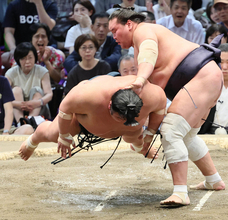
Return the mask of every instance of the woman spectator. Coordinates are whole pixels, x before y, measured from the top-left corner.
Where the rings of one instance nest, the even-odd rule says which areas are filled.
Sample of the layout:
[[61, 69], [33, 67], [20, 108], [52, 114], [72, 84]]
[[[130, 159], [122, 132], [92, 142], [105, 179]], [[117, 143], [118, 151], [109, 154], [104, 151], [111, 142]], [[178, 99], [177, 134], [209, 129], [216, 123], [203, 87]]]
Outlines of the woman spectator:
[[214, 24], [210, 26], [206, 31], [205, 43], [210, 44], [211, 41], [217, 36], [221, 34], [225, 34], [224, 35], [221, 41], [221, 44], [227, 43], [228, 42], [228, 38], [226, 29], [223, 25], [219, 24]]
[[6, 72], [6, 76], [12, 88], [15, 99], [16, 100], [12, 102], [13, 106], [14, 116], [18, 124], [19, 120], [25, 116], [24, 113], [29, 116], [35, 116], [42, 115], [46, 118], [50, 118], [50, 113], [47, 104], [52, 98], [52, 92], [49, 74], [47, 69], [39, 65], [35, 64], [38, 60], [37, 52], [34, 46], [31, 43], [25, 42], [17, 46], [14, 53], [14, 57], [18, 65], [11, 68]]
[[73, 15], [74, 19], [79, 23], [68, 30], [66, 38], [64, 47], [67, 49], [69, 49], [69, 54], [71, 54], [73, 52], [74, 48], [74, 44], [77, 37], [83, 34], [86, 34], [91, 33], [91, 27], [90, 29], [91, 23], [91, 16], [95, 13], [95, 9], [92, 3], [88, 0], [77, 0], [73, 5]]
[[[32, 37], [31, 41], [37, 52], [38, 57], [37, 64], [46, 67], [50, 75], [51, 79], [51, 84], [53, 85], [59, 83], [59, 82], [65, 75], [65, 71], [63, 65], [63, 63], [65, 59], [65, 54], [60, 50], [53, 48], [55, 47], [48, 46], [49, 41], [51, 32], [49, 28], [46, 24], [40, 23], [34, 23], [30, 28], [32, 32]], [[14, 57], [11, 61], [11, 66], [17, 65], [16, 64]]]
[[220, 22], [217, 12], [213, 6], [213, 3], [211, 2], [210, 1], [207, 5], [206, 10], [206, 14], [208, 18], [209, 19], [211, 24], [215, 24]]
[[58, 50], [48, 45], [51, 33], [49, 28], [46, 24], [40, 23], [36, 23], [31, 26], [32, 34], [32, 43], [33, 45], [36, 49], [38, 55], [38, 59], [37, 64], [39, 64], [47, 68], [51, 78], [52, 84], [59, 83], [59, 82], [65, 75], [63, 64], [65, 57], [64, 53], [60, 50]]
[[65, 89], [65, 94], [66, 94], [75, 86], [80, 82], [84, 80], [89, 80], [89, 79], [98, 75], [103, 75], [107, 74], [111, 71], [111, 67], [110, 66], [106, 61], [102, 60], [99, 61], [98, 59], [94, 58], [95, 54], [99, 47], [99, 45], [95, 37], [95, 36], [88, 34], [83, 34], [76, 39], [74, 47], [75, 51], [80, 55], [82, 61], [80, 62], [69, 72]]

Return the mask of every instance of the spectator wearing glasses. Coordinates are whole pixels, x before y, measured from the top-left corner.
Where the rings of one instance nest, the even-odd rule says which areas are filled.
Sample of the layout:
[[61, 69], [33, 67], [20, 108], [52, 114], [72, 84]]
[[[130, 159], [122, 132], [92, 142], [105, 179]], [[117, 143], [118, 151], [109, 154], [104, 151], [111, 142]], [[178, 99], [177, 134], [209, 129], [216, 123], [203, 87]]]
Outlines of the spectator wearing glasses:
[[99, 45], [95, 37], [95, 36], [88, 34], [83, 34], [78, 37], [75, 42], [74, 48], [81, 58], [81, 62], [80, 62], [69, 72], [65, 89], [65, 94], [66, 94], [75, 86], [80, 82], [84, 80], [88, 80], [98, 75], [103, 75], [108, 74], [111, 70], [110, 65], [105, 61], [96, 59], [94, 56], [99, 47]]

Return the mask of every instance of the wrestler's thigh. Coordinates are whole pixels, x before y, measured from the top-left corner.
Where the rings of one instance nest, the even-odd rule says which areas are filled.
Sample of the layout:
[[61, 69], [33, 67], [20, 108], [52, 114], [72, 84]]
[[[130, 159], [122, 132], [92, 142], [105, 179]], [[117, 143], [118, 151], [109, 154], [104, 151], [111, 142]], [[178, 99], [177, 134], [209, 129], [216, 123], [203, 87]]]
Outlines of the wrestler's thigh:
[[170, 112], [182, 115], [187, 121], [191, 127], [199, 127], [202, 123], [202, 118], [205, 118], [211, 108], [215, 105], [218, 98], [221, 92], [222, 80], [222, 74], [219, 68], [215, 66], [213, 61], [213, 63], [208, 63], [205, 67], [201, 69], [197, 75], [179, 91], [173, 100], [168, 112]]

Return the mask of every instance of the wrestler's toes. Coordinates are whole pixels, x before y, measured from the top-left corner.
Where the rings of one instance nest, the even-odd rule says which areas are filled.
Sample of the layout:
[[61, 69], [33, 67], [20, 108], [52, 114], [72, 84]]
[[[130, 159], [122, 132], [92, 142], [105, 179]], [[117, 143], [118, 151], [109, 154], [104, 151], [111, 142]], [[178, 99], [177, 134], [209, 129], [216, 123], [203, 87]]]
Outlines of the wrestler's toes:
[[181, 206], [188, 205], [190, 204], [190, 200], [188, 196], [181, 196], [181, 199], [179, 195], [178, 197], [176, 193], [175, 193], [173, 194], [165, 200], [161, 201], [160, 204], [160, 205], [173, 206]]
[[214, 184], [213, 186], [214, 190], [225, 190], [225, 184], [222, 180], [219, 182]]
[[222, 180], [214, 184], [212, 185], [214, 186], [212, 186], [204, 181], [200, 183], [197, 185], [190, 185], [190, 189], [197, 190], [224, 190], [225, 188], [225, 184]]

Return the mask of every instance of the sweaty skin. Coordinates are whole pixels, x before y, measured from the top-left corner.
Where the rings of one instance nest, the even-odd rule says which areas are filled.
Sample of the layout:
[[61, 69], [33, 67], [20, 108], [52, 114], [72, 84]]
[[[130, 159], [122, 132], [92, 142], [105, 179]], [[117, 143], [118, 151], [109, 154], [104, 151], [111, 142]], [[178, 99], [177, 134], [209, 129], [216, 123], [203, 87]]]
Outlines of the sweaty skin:
[[[124, 125], [125, 120], [118, 118], [118, 114], [111, 115], [110, 110], [110, 101], [113, 94], [135, 80], [136, 76], [131, 75], [127, 76], [116, 77], [106, 76], [99, 76], [90, 81], [82, 82], [76, 86], [69, 92], [60, 105], [60, 110], [66, 114], [73, 114], [73, 120], [66, 120], [58, 116], [57, 116], [53, 122], [44, 122], [40, 124], [31, 138], [31, 143], [37, 145], [41, 142], [57, 142], [59, 133], [64, 134], [70, 133], [73, 137], [80, 132], [79, 123], [94, 135], [105, 138], [112, 138], [122, 136], [125, 141], [129, 143], [132, 143], [137, 146], [144, 145], [143, 149], [140, 153], [144, 154], [146, 153], [150, 143], [146, 143], [143, 145], [142, 132], [143, 131], [142, 127], [149, 116], [148, 128], [150, 129], [157, 130], [165, 114], [160, 114], [154, 113], [165, 108], [166, 104], [166, 97], [163, 90], [158, 86], [150, 84], [149, 82], [145, 84], [145, 90], [139, 95], [142, 99], [144, 103], [142, 107], [139, 116], [135, 120], [139, 122], [139, 126], [128, 126]], [[23, 160], [27, 160], [31, 155], [31, 149], [26, 149], [26, 142], [24, 142], [20, 149], [20, 154]], [[65, 158], [67, 152], [70, 152], [70, 146], [65, 146], [59, 142], [58, 151], [61, 151], [61, 155]], [[152, 158], [154, 154], [154, 150], [153, 148], [147, 158]]]

